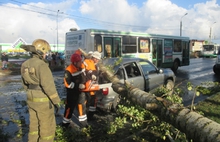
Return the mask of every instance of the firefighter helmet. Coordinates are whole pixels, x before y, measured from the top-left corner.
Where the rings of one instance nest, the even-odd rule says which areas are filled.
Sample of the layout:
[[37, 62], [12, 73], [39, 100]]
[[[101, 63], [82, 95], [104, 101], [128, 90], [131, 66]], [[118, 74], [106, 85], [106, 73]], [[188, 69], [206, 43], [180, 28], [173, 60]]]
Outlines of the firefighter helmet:
[[75, 53], [73, 55], [72, 53], [71, 60], [72, 64], [73, 62], [77, 62], [82, 61], [82, 59], [80, 55]]
[[41, 39], [37, 39], [33, 41], [32, 45], [35, 46], [36, 51], [39, 55], [43, 55], [49, 51], [50, 51], [50, 48], [51, 50], [49, 43], [45, 40]]

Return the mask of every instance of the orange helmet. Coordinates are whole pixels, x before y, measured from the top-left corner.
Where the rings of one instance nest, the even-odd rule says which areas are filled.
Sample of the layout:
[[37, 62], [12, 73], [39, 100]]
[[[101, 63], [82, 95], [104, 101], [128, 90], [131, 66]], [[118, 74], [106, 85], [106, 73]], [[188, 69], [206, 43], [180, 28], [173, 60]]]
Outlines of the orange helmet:
[[82, 61], [82, 59], [80, 55], [75, 53], [73, 55], [72, 53], [71, 60], [72, 64], [73, 62], [77, 62]]

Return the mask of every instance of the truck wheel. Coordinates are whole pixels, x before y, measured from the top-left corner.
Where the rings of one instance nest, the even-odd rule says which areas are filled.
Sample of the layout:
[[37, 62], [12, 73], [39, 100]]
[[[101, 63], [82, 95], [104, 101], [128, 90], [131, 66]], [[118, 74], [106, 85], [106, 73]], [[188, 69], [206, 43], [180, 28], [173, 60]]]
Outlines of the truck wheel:
[[174, 71], [172, 72], [176, 72], [178, 68], [179, 64], [179, 63], [176, 59], [173, 64], [172, 70]]
[[216, 65], [213, 66], [213, 71], [216, 75], [220, 75], [220, 69], [216, 68]]
[[165, 88], [169, 90], [168, 95], [172, 95], [174, 86], [174, 82], [173, 81], [169, 79], [169, 80], [166, 81]]

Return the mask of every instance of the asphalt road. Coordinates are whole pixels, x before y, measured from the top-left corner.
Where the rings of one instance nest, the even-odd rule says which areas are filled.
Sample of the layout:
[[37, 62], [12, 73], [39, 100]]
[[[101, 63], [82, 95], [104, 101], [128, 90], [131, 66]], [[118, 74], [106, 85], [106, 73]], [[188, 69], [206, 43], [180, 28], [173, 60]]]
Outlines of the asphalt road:
[[[193, 96], [194, 95], [192, 91], [187, 91], [186, 86], [187, 82], [191, 82], [194, 86], [197, 86], [205, 82], [220, 82], [220, 76], [215, 75], [213, 71], [213, 66], [215, 63], [216, 58], [196, 58], [190, 60], [190, 65], [188, 66], [184, 66], [179, 68], [176, 74], [176, 86], [180, 87], [181, 88], [185, 88], [185, 94], [183, 94], [184, 105], [186, 106], [191, 104]], [[196, 103], [209, 97], [201, 94], [200, 96], [196, 97], [195, 102]]]

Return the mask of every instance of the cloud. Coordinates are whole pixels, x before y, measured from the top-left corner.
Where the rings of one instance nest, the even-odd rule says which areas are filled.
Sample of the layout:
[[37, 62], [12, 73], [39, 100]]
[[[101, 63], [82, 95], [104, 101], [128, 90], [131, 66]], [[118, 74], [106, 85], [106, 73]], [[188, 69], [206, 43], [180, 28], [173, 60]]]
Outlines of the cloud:
[[[220, 11], [220, 6], [218, 5], [216, 0], [207, 1], [204, 3], [199, 3], [192, 5], [187, 9], [179, 6], [173, 3], [169, 0], [147, 0], [142, 3], [142, 5], [138, 5], [127, 0], [86, 0], [78, 2], [77, 0], [67, 0], [59, 3], [46, 3], [38, 2], [40, 3], [15, 4], [9, 3], [0, 5], [0, 33], [1, 31], [0, 41], [7, 43], [13, 42], [17, 40], [17, 38], [22, 37], [27, 43], [31, 43], [35, 38], [43, 38], [47, 40], [51, 43], [56, 43], [57, 33], [57, 13], [58, 15], [58, 33], [59, 43], [65, 43], [65, 33], [71, 28], [83, 29], [86, 28], [94, 28], [127, 31], [136, 31], [161, 34], [176, 35], [180, 35], [180, 22], [182, 19], [182, 36], [188, 36], [193, 39], [209, 39], [210, 27], [212, 30], [212, 36], [220, 40], [220, 21], [219, 17]], [[186, 12], [188, 14], [183, 17]], [[59, 8], [59, 14], [57, 12]], [[216, 24], [212, 23], [216, 22]]]
[[51, 43], [54, 43], [54, 39], [58, 38], [57, 37], [57, 9], [65, 9], [66, 11], [61, 12], [61, 10], [59, 11], [58, 16], [58, 35], [60, 42], [60, 43], [64, 43], [65, 39], [65, 32], [69, 30], [70, 26], [74, 26], [78, 28], [79, 27], [74, 20], [70, 18], [66, 15], [64, 14], [71, 6], [74, 1], [65, 1], [67, 2], [59, 3], [54, 3], [56, 4], [50, 3], [49, 4], [38, 2], [40, 3], [31, 3], [19, 5], [13, 4], [8, 3], [0, 6], [0, 22], [0, 28], [1, 35], [0, 37], [0, 41], [6, 43], [12, 43], [16, 41], [19, 37], [21, 37], [28, 43], [32, 43], [32, 41], [38, 38], [41, 38], [45, 39]]
[[[142, 6], [138, 7], [139, 6], [131, 4], [130, 6], [126, 0], [108, 0], [104, 1], [94, 0], [90, 0], [81, 2], [80, 12], [86, 16], [101, 21], [105, 21], [110, 23], [99, 23], [99, 27], [106, 29], [126, 30], [135, 31], [139, 31], [152, 33], [174, 35], [180, 35], [180, 21], [182, 21], [182, 36], [188, 36], [194, 39], [208, 39], [210, 30], [210, 27], [213, 22], [220, 23], [220, 19], [218, 18], [220, 13], [220, 6], [218, 5], [216, 0], [207, 1], [206, 3], [199, 3], [192, 6], [188, 9], [184, 8], [172, 3], [170, 0], [148, 0], [144, 2]], [[213, 25], [213, 37], [220, 38], [217, 34], [220, 33], [220, 24]], [[183, 17], [184, 13], [188, 13], [188, 14]]]

